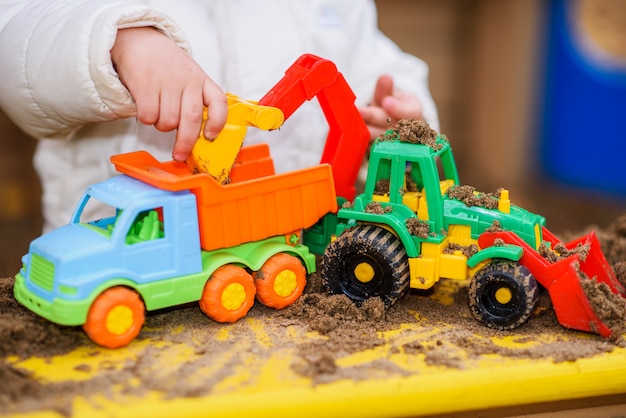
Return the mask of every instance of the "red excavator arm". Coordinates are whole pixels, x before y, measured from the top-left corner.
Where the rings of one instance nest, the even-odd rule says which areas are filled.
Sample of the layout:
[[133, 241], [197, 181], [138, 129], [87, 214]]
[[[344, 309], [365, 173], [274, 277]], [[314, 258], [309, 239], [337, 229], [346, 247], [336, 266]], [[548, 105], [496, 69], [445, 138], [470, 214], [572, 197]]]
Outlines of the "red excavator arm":
[[284, 77], [259, 101], [259, 105], [275, 107], [283, 111], [285, 121], [305, 102], [317, 97], [329, 126], [329, 131], [320, 163], [329, 163], [332, 168], [337, 195], [352, 201], [355, 194], [355, 182], [369, 142], [369, 132], [354, 103], [355, 96], [342, 74], [337, 69], [333, 62], [310, 54], [304, 54], [285, 73]]

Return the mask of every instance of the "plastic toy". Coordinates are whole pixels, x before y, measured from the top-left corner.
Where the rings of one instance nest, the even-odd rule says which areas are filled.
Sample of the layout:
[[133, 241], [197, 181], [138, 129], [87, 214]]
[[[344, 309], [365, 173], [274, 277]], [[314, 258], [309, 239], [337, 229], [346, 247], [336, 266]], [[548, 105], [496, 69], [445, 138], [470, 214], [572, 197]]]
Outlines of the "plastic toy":
[[[315, 256], [301, 242], [301, 231], [315, 223], [326, 214], [337, 210], [335, 187], [341, 187], [342, 193], [354, 193], [353, 185], [370, 137], [354, 104], [354, 95], [332, 62], [307, 54], [296, 61], [259, 104], [228, 96], [229, 114], [226, 129], [214, 141], [200, 140], [187, 164], [173, 161], [161, 163], [143, 151], [114, 156], [110, 159], [121, 175], [90, 186], [79, 203], [69, 224], [35, 239], [23, 259], [23, 267], [17, 275], [14, 291], [16, 299], [40, 316], [61, 325], [81, 325], [93, 342], [112, 348], [126, 345], [138, 335], [144, 321], [144, 312], [196, 301], [208, 316], [220, 322], [232, 322], [246, 315], [256, 298], [266, 305], [280, 309], [294, 302], [304, 290], [307, 274], [316, 271]], [[277, 176], [266, 144], [240, 148], [247, 126], [276, 129], [305, 101], [317, 96], [331, 127], [321, 165]], [[111, 208], [111, 215], [99, 220], [83, 219], [94, 199]], [[330, 165], [336, 159], [354, 168], [334, 174]], [[349, 124], [360, 121], [354, 128]]]
[[[470, 307], [475, 317], [489, 327], [505, 330], [520, 326], [531, 316], [538, 297], [538, 283], [548, 289], [559, 323], [565, 327], [611, 337], [614, 331], [597, 316], [580, 283], [579, 271], [609, 287], [612, 293], [626, 297], [626, 291], [616, 278], [601, 251], [594, 233], [564, 245], [544, 227], [545, 219], [511, 204], [508, 190], [501, 190], [498, 196], [481, 195], [471, 188], [466, 199], [452, 192], [459, 186], [459, 178], [451, 148], [446, 138], [430, 132], [432, 141], [408, 142], [402, 139], [398, 129], [389, 131], [371, 147], [365, 190], [351, 205], [338, 210], [335, 234], [337, 238], [325, 250], [320, 271], [323, 280], [331, 293], [343, 293], [358, 302], [376, 296], [381, 297], [387, 306], [391, 305], [410, 288], [429, 289], [442, 278], [463, 280], [470, 279]], [[561, 259], [552, 263], [538, 252], [542, 242], [545, 249]], [[587, 257], [572, 250], [580, 245], [588, 248]]]
[[[596, 315], [577, 278], [578, 269], [608, 285], [614, 294], [626, 295], [603, 256], [593, 233], [565, 246], [570, 249], [582, 242], [590, 247], [587, 259], [573, 254], [552, 265], [538, 254], [540, 246], [547, 245], [553, 253], [559, 242], [544, 226], [546, 219], [511, 204], [506, 190], [487, 200], [488, 205], [469, 205], [451, 193], [460, 184], [449, 141], [431, 132], [432, 141], [406, 141], [393, 129], [371, 146], [365, 192], [355, 197], [355, 181], [369, 142], [369, 133], [354, 104], [355, 96], [333, 62], [311, 55], [302, 55], [258, 104], [229, 95], [229, 115], [226, 130], [213, 141], [201, 139], [188, 162], [160, 162], [144, 151], [114, 156], [110, 159], [122, 175], [88, 187], [69, 224], [33, 241], [15, 281], [15, 299], [44, 318], [63, 325], [82, 325], [90, 339], [108, 348], [128, 345], [140, 332], [146, 311], [197, 301], [208, 316], [220, 322], [233, 322], [245, 316], [256, 298], [266, 305], [280, 309], [294, 302], [302, 294], [307, 274], [316, 271], [315, 254], [323, 254], [320, 275], [331, 293], [343, 293], [358, 303], [370, 297], [381, 297], [389, 307], [409, 288], [429, 289], [442, 278], [470, 280], [470, 305], [476, 317], [488, 326], [509, 330], [527, 321], [537, 300], [537, 282], [548, 289], [561, 325], [610, 337], [614, 331]], [[317, 97], [330, 127], [320, 165], [277, 176], [266, 144], [240, 148], [248, 126], [275, 130], [304, 102]], [[91, 200], [98, 200], [111, 208], [111, 216], [96, 221], [81, 218]]]
[[[224, 184], [230, 181], [230, 173], [244, 141], [248, 126], [253, 126], [265, 130], [277, 129], [284, 123], [284, 115], [278, 108], [259, 105], [255, 102], [243, 100], [233, 94], [227, 94], [228, 112], [226, 124], [216, 139], [210, 140], [203, 136], [204, 122], [200, 135], [193, 148], [191, 155], [186, 162], [192, 172], [201, 172], [208, 173], [216, 179], [219, 183]], [[205, 108], [204, 121], [206, 121], [207, 115]]]

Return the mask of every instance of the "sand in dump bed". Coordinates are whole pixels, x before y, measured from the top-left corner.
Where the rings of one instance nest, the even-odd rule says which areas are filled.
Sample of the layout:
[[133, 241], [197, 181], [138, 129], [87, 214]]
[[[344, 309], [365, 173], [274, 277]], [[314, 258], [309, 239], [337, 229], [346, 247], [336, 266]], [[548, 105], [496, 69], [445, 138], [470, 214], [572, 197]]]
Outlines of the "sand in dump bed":
[[[423, 357], [426, 364], [462, 370], [471, 362], [490, 354], [519, 359], [548, 359], [555, 362], [564, 362], [612, 351], [618, 345], [624, 345], [623, 340], [607, 340], [595, 335], [584, 335], [565, 329], [558, 324], [546, 292], [541, 292], [537, 308], [527, 324], [513, 331], [497, 331], [486, 328], [473, 319], [468, 306], [467, 284], [443, 280], [430, 291], [411, 291], [386, 311], [381, 300], [373, 299], [358, 307], [342, 295], [329, 296], [322, 290], [320, 277], [311, 275], [304, 296], [293, 305], [281, 311], [275, 311], [256, 303], [247, 318], [262, 325], [273, 345], [250, 343], [243, 353], [233, 352], [224, 365], [220, 364], [217, 371], [204, 378], [187, 379], [193, 372], [213, 367], [216, 355], [232, 350], [231, 344], [216, 337], [224, 326], [206, 318], [196, 304], [150, 313], [137, 343], [145, 339], [190, 345], [193, 355], [179, 367], [163, 369], [157, 379], [153, 372], [162, 352], [158, 345], [147, 344], [133, 361], [127, 361], [122, 367], [107, 369], [105, 365], [93, 378], [79, 382], [42, 383], [22, 369], [13, 366], [14, 358], [40, 357], [47, 358], [69, 352], [79, 347], [94, 347], [78, 327], [60, 327], [36, 316], [16, 302], [12, 295], [13, 278], [0, 278], [0, 411], [22, 411], [52, 409], [71, 416], [71, 400], [78, 395], [109, 394], [114, 384], [125, 393], [139, 395], [152, 390], [161, 391], [165, 397], [191, 397], [209, 394], [216, 385], [229, 376], [245, 355], [253, 355], [261, 361], [270, 358], [277, 347], [294, 350], [290, 368], [296, 374], [310, 378], [315, 385], [343, 379], [359, 380], [393, 376], [401, 377], [411, 373], [385, 357], [363, 364], [342, 367], [337, 362], [350, 354], [386, 346], [388, 356], [398, 353]], [[622, 281], [626, 271], [622, 261], [626, 248], [626, 216], [598, 234], [610, 263]], [[232, 333], [238, 333], [242, 341], [257, 339], [243, 320], [232, 325]], [[295, 339], [288, 333], [289, 328], [303, 333], [314, 332], [321, 338]], [[498, 337], [509, 338], [520, 344], [509, 347], [494, 343]], [[381, 335], [392, 329], [397, 337], [384, 339]], [[89, 372], [92, 366], [81, 364], [75, 370]], [[537, 336], [549, 334], [551, 338], [537, 341]], [[450, 300], [441, 304], [441, 295]]]

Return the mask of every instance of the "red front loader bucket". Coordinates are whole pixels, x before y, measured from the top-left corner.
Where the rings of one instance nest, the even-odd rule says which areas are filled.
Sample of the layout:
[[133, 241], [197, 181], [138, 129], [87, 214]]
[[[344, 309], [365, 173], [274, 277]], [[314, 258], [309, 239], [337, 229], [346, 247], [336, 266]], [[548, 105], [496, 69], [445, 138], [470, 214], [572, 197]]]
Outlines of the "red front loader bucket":
[[[578, 244], [589, 245], [589, 254], [583, 262], [577, 253], [552, 263], [542, 256], [514, 233], [510, 231], [503, 232], [487, 233], [480, 236], [479, 244], [482, 249], [494, 244], [494, 240], [500, 237], [505, 243], [521, 246], [525, 251], [519, 262], [528, 268], [533, 274], [538, 282], [548, 290], [559, 323], [566, 328], [599, 334], [603, 337], [608, 338], [612, 336], [613, 330], [597, 316], [588, 297], [581, 286], [581, 280], [587, 280], [577, 272], [582, 271], [589, 279], [595, 278], [598, 283], [605, 283], [614, 294], [626, 297], [626, 291], [616, 278], [614, 273], [601, 250], [600, 244], [594, 232], [563, 245], [569, 250], [576, 248]], [[550, 232], [543, 227], [543, 240], [550, 243], [553, 249], [560, 241]]]

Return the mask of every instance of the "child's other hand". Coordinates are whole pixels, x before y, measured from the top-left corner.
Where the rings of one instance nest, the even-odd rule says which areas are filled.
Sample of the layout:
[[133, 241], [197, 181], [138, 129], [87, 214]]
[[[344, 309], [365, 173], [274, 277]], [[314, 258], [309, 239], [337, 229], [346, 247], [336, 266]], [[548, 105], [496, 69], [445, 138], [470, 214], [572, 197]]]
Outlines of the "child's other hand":
[[121, 80], [133, 97], [136, 105], [137, 117], [140, 122], [147, 125], [154, 125], [159, 131], [170, 131], [177, 129], [176, 141], [172, 155], [175, 160], [184, 161], [189, 155], [200, 133], [204, 106], [208, 108], [208, 118], [204, 132], [206, 138], [215, 138], [224, 126], [227, 115], [227, 104], [225, 95], [221, 88], [210, 79], [193, 59], [170, 39], [152, 27], [138, 27], [118, 30], [116, 41], [111, 51], [111, 59]]
[[399, 91], [394, 91], [394, 85], [392, 77], [388, 75], [383, 75], [378, 78], [372, 102], [368, 106], [359, 108], [362, 117], [366, 123], [370, 132], [371, 141], [390, 128], [388, 118], [393, 124], [402, 119], [422, 119], [422, 106], [416, 97]]

